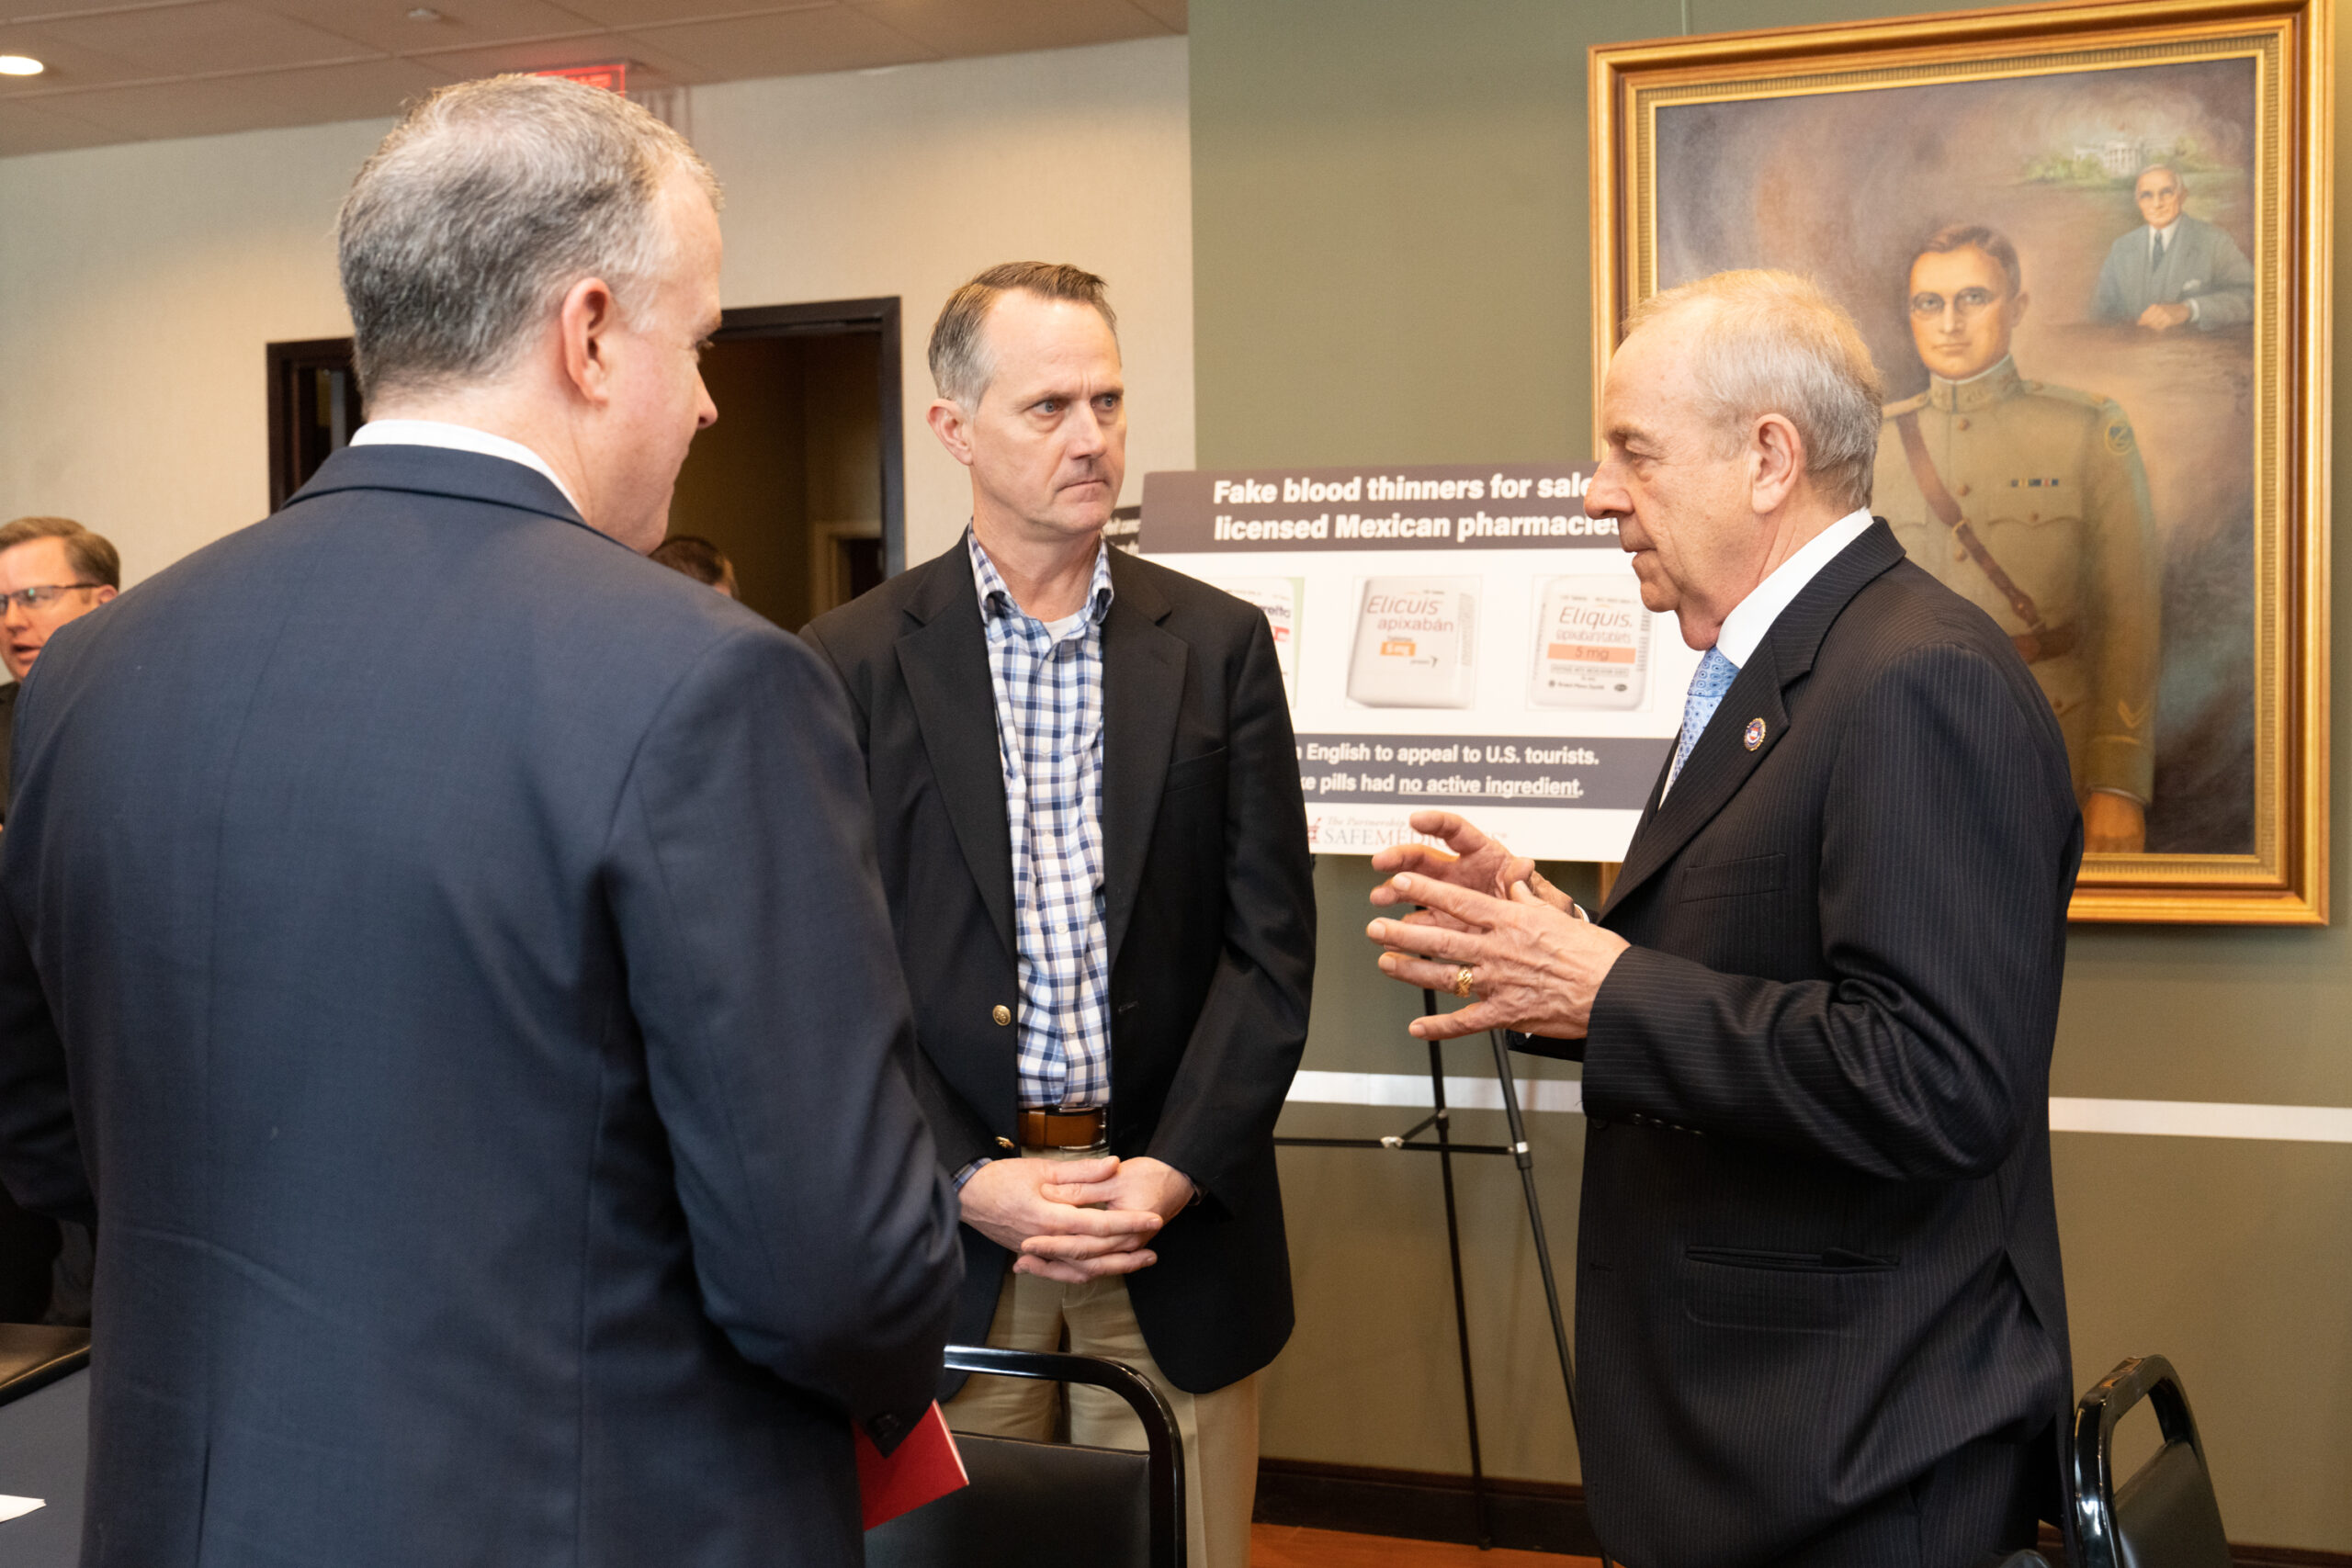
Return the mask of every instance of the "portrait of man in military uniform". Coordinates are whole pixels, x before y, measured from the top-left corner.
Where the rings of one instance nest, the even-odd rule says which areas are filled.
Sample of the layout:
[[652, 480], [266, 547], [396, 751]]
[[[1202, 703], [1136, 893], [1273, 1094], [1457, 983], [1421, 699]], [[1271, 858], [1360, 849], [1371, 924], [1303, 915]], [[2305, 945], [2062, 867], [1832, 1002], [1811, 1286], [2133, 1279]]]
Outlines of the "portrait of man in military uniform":
[[2096, 852], [2141, 852], [2155, 781], [2154, 724], [2161, 649], [2161, 564], [2143, 466], [2131, 421], [2118, 403], [2098, 394], [2027, 378], [2011, 356], [2011, 339], [2030, 303], [2017, 251], [2006, 237], [1984, 224], [1951, 224], [1932, 234], [1910, 260], [1905, 297], [1911, 337], [1930, 378], [1926, 391], [1888, 406], [1877, 458], [1871, 511], [1888, 520], [1914, 560], [1995, 618], [2028, 662], [2061, 723], [2084, 815], [2086, 850]]

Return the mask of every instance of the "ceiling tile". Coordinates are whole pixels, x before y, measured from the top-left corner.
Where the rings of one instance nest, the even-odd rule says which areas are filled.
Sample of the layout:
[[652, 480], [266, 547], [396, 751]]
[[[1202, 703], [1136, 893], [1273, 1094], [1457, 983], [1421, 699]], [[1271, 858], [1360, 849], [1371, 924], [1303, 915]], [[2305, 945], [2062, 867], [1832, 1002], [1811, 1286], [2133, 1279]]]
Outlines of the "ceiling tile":
[[735, 19], [752, 15], [808, 9], [835, 9], [841, 0], [559, 0], [564, 6], [603, 24], [617, 27], [660, 26], [701, 21]]
[[1168, 27], [1123, 0], [994, 0], [983, 6], [967, 0], [853, 0], [855, 9], [947, 57], [964, 57], [1049, 49], [1167, 35]]
[[128, 62], [157, 76], [183, 76], [199, 73], [245, 71], [347, 60], [370, 51], [332, 33], [230, 0], [208, 0], [200, 4], [61, 19], [45, 24], [44, 29], [64, 39]]
[[728, 20], [628, 29], [626, 36], [683, 58], [705, 73], [708, 80], [728, 80], [850, 70], [915, 62], [936, 58], [936, 51], [846, 7], [831, 7]]
[[381, 60], [361, 63], [96, 90], [57, 100], [57, 108], [104, 125], [120, 133], [110, 140], [144, 140], [215, 134], [262, 128], [396, 116], [404, 103], [453, 78], [446, 73], [412, 61]]
[[436, 0], [428, 7], [440, 13], [439, 20], [421, 21], [408, 19], [418, 0], [243, 0], [254, 8], [294, 18], [324, 31], [390, 53], [400, 54], [579, 33], [596, 25], [548, 0]]
[[0, 157], [89, 146], [119, 140], [113, 132], [95, 124], [74, 118], [42, 107], [0, 102]]
[[38, 95], [47, 90], [143, 78], [155, 73], [133, 62], [62, 36], [54, 24], [0, 24], [0, 52], [22, 54], [40, 60], [48, 69], [35, 77], [0, 77], [0, 96], [22, 94]]
[[510, 72], [526, 72], [582, 65], [628, 62], [630, 90], [696, 84], [718, 78], [692, 62], [646, 44], [643, 40], [600, 29], [565, 39], [539, 39], [421, 54], [413, 57], [452, 73], [456, 79], [469, 79]]

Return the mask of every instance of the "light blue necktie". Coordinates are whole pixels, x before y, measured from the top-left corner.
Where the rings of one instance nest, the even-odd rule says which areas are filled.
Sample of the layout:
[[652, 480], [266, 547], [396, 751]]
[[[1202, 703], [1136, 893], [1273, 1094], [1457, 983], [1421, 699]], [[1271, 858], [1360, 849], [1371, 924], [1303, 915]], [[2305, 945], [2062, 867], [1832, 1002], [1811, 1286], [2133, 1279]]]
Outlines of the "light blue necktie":
[[1738, 673], [1738, 667], [1716, 648], [1708, 648], [1692, 679], [1686, 700], [1683, 725], [1673, 764], [1666, 788], [1671, 788], [1690, 753]]

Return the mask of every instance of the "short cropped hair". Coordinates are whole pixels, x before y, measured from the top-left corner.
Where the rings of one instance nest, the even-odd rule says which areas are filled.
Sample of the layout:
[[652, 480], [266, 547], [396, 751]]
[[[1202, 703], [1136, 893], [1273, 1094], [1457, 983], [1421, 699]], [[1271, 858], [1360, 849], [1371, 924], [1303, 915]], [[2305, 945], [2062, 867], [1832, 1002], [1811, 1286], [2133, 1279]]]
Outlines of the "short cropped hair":
[[624, 313], [640, 303], [673, 260], [675, 239], [657, 208], [658, 192], [673, 171], [690, 173], [718, 206], [719, 187], [707, 164], [676, 131], [616, 93], [560, 79], [504, 75], [442, 87], [412, 108], [365, 164], [341, 207], [337, 230], [341, 279], [353, 321], [356, 367], [363, 395], [371, 401], [390, 389], [435, 389], [493, 379], [521, 354], [535, 325], [580, 279], [602, 276]]
[[1807, 475], [1831, 502], [1850, 509], [1868, 505], [1883, 416], [1881, 382], [1868, 346], [1849, 316], [1814, 283], [1785, 271], [1743, 270], [1719, 273], [1650, 297], [1632, 312], [1627, 332], [1687, 310], [1705, 310], [1706, 329], [1698, 338], [1691, 371], [1706, 416], [1718, 426], [1726, 448], [1745, 441], [1755, 420], [1770, 412], [1785, 415], [1803, 442]]
[[706, 584], [731, 591], [736, 579], [731, 561], [710, 540], [695, 536], [676, 536], [664, 540], [651, 551], [649, 558]]
[[1104, 281], [1100, 276], [1069, 265], [1037, 262], [1004, 263], [983, 270], [950, 295], [937, 321], [929, 343], [928, 360], [938, 395], [969, 409], [976, 407], [994, 376], [995, 366], [985, 341], [984, 325], [999, 296], [1016, 289], [1050, 300], [1066, 300], [1089, 305], [1100, 314], [1116, 342], [1116, 316], [1106, 299]]
[[1999, 231], [1979, 223], [1952, 223], [1939, 229], [1923, 243], [1911, 259], [1915, 265], [1920, 255], [1950, 253], [1973, 247], [2001, 265], [2012, 296], [2022, 292], [2022, 272], [2015, 245]]
[[44, 537], [62, 540], [68, 565], [76, 576], [90, 584], [120, 589], [119, 553], [109, 541], [74, 520], [54, 516], [23, 516], [0, 526], [0, 552]]
[[2187, 189], [2186, 177], [2172, 164], [2161, 162], [2148, 164], [2135, 174], [2133, 181], [2134, 187], [2150, 174], [2160, 171], [2171, 175], [2178, 191], [2185, 196]]

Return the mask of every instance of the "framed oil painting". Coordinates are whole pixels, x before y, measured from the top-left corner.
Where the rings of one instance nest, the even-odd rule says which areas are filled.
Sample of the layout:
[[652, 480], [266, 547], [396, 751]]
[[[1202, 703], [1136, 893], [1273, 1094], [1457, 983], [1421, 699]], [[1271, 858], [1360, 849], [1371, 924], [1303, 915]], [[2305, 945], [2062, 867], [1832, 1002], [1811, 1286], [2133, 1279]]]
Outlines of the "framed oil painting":
[[1631, 307], [1655, 291], [1728, 267], [1779, 267], [1813, 276], [1850, 310], [1872, 348], [1888, 400], [1872, 499], [1917, 561], [1994, 617], [2014, 639], [2061, 721], [2091, 843], [2072, 909], [2075, 919], [2310, 924], [2326, 920], [2330, 14], [2326, 0], [2092, 6], [1989, 11], [1597, 48], [1591, 58], [1596, 388]]

